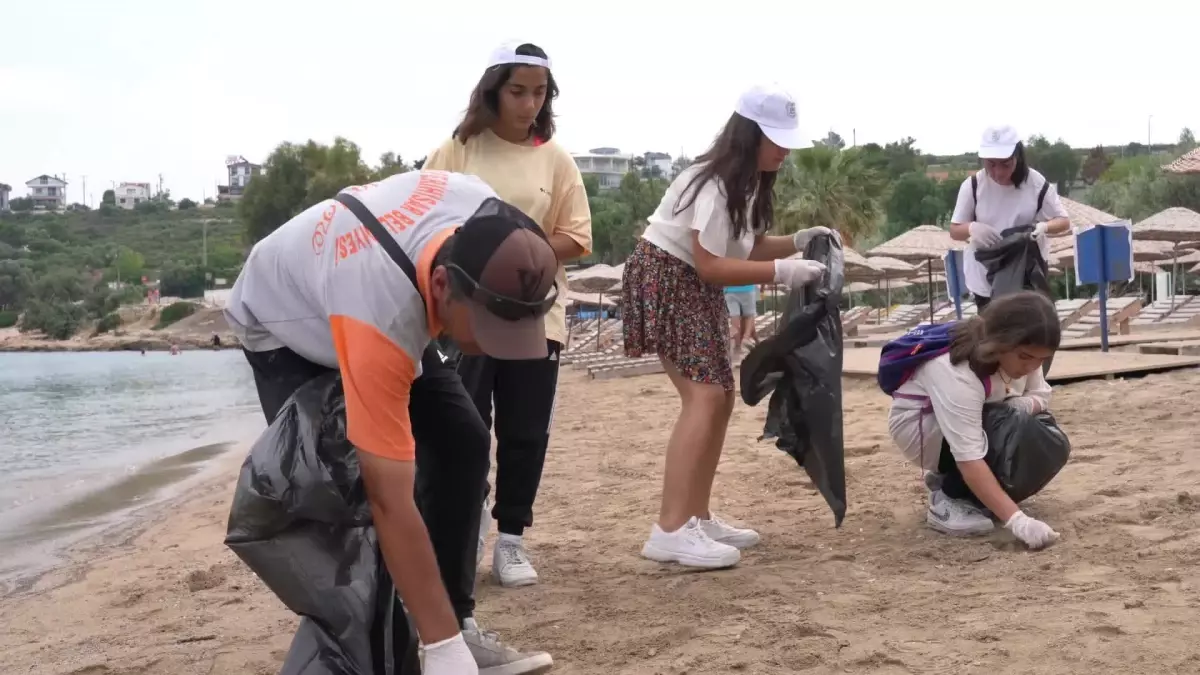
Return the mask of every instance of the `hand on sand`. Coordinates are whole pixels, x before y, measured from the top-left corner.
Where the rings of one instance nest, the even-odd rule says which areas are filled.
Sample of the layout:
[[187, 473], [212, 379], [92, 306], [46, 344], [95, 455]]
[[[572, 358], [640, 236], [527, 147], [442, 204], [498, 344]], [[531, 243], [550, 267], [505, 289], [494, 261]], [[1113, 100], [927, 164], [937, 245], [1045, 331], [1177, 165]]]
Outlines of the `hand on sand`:
[[1014, 535], [1032, 549], [1036, 550], [1046, 547], [1058, 540], [1060, 535], [1044, 522], [1030, 517], [1018, 510], [1005, 524], [1006, 528], [1010, 530]]

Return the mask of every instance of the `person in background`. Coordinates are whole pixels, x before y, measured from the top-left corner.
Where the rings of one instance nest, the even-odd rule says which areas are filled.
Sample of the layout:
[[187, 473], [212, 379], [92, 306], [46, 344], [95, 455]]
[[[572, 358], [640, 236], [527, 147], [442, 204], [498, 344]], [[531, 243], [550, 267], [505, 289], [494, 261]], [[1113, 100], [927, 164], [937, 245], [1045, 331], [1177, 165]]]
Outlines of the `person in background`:
[[[979, 315], [952, 325], [950, 350], [919, 365], [911, 376], [895, 391], [889, 417], [889, 432], [906, 460], [922, 468], [930, 493], [926, 522], [933, 530], [959, 536], [986, 534], [994, 529], [992, 518], [975, 504], [974, 498], [1030, 548], [1039, 549], [1052, 543], [1060, 536], [1050, 526], [1025, 514], [1007, 495], [986, 462], [989, 448], [983, 425], [983, 404], [1004, 401], [1031, 414], [1049, 410], [1051, 392], [1040, 365], [1060, 347], [1061, 327], [1052, 302], [1037, 291], [1025, 291], [1000, 297], [986, 306]], [[962, 479], [945, 479], [953, 466]]]
[[[546, 317], [547, 356], [531, 361], [502, 361], [483, 355], [462, 357], [457, 368], [484, 421], [491, 429], [494, 409], [497, 465], [493, 514], [500, 536], [493, 551], [492, 575], [504, 587], [535, 585], [539, 579], [523, 541], [524, 531], [533, 525], [533, 509], [543, 470], [554, 411], [560, 354], [567, 340], [566, 317], [567, 280], [563, 262], [589, 255], [592, 246], [591, 213], [582, 177], [571, 155], [553, 139], [556, 127], [552, 104], [559, 92], [548, 55], [539, 47], [529, 43], [508, 43], [494, 49], [481, 78], [472, 93], [465, 116], [449, 138], [428, 157], [424, 166], [480, 176], [505, 201], [517, 206], [543, 229], [559, 261], [555, 277], [563, 292]], [[488, 518], [485, 514], [478, 545], [481, 559]]]
[[756, 86], [745, 92], [713, 145], [671, 183], [625, 266], [623, 277], [623, 337], [626, 356], [658, 355], [683, 404], [667, 445], [661, 510], [641, 553], [649, 559], [701, 568], [723, 568], [738, 563], [741, 549], [758, 543], [759, 533], [727, 524], [710, 510], [710, 495], [734, 401], [734, 383], [729, 351], [729, 317], [723, 290], [726, 286], [779, 282], [793, 289], [819, 279], [824, 271], [822, 263], [793, 257], [816, 233], [831, 233], [827, 228], [808, 228], [790, 236], [767, 236], [773, 222], [773, 192], [776, 175], [791, 150], [810, 144], [798, 128], [795, 101], [777, 86]]
[[724, 289], [726, 305], [729, 313], [730, 329], [730, 355], [731, 363], [736, 361], [742, 350], [743, 343], [753, 334], [756, 314], [756, 284], [746, 284], [737, 286], [729, 286]]
[[[425, 675], [518, 675], [547, 672], [554, 660], [545, 652], [523, 653], [501, 643], [493, 632], [481, 629], [474, 618], [475, 539], [488, 471], [489, 434], [456, 373], [431, 342], [436, 336], [448, 335], [463, 352], [521, 361], [546, 355], [544, 317], [559, 291], [553, 280], [558, 261], [542, 230], [519, 210], [497, 199], [493, 190], [477, 177], [427, 170], [402, 173], [366, 186], [353, 186], [297, 215], [255, 245], [231, 291], [224, 313], [251, 366], [264, 416], [270, 424], [295, 391], [313, 378], [339, 371], [344, 385], [346, 437], [354, 445], [383, 560], [423, 643]], [[395, 259], [363, 223], [374, 221], [388, 230], [401, 253]]]
[[985, 266], [976, 260], [974, 251], [993, 246], [1000, 242], [1004, 231], [1013, 227], [1032, 225], [1044, 258], [1048, 256], [1047, 236], [1057, 236], [1070, 231], [1070, 220], [1054, 185], [1049, 183], [1044, 176], [1027, 165], [1024, 148], [1015, 129], [1009, 125], [985, 129], [978, 153], [984, 168], [962, 182], [952, 216], [950, 232], [953, 239], [969, 242], [963, 256], [964, 274], [967, 288], [973, 295], [980, 311], [991, 301], [992, 291]]

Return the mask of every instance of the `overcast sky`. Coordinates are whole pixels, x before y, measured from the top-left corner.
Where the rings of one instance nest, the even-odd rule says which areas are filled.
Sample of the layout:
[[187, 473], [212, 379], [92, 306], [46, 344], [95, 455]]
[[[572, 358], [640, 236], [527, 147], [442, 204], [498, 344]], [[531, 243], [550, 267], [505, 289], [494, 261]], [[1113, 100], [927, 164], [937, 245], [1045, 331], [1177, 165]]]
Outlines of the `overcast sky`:
[[984, 126], [1011, 123], [1026, 137], [1036, 132], [1080, 146], [1140, 141], [1173, 142], [1185, 125], [1200, 132], [1200, 65], [1195, 32], [1200, 4], [1191, 0], [1100, 3], [1080, 0], [809, 2], [786, 0], [745, 2], [628, 0], [533, 2], [366, 0], [61, 0], [48, 4], [12, 1], [0, 3], [0, 178], [25, 195], [24, 182], [41, 173], [68, 175], [70, 202], [83, 201], [82, 176], [93, 207], [113, 181], [156, 182], [159, 173], [175, 198], [214, 196], [226, 155], [240, 154], [259, 162], [281, 141], [329, 140], [340, 134], [361, 145], [369, 162], [391, 149], [410, 162], [425, 155], [448, 135], [458, 120], [492, 46], [511, 38], [534, 43], [548, 50], [560, 85], [558, 141], [574, 152], [607, 145], [629, 152], [700, 153], [727, 118], [740, 90], [757, 80], [778, 80], [795, 94], [802, 123], [816, 139], [833, 129], [850, 141], [882, 143], [912, 135], [926, 153], [971, 152]]

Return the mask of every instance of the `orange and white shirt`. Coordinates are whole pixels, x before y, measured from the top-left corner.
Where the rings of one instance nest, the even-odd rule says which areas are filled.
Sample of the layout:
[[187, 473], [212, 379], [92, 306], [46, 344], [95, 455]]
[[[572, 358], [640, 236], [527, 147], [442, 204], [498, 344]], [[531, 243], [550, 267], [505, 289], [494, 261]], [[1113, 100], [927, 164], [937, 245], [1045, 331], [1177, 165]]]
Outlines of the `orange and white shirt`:
[[422, 352], [441, 329], [434, 314], [425, 305], [433, 259], [443, 242], [495, 192], [477, 177], [430, 170], [398, 174], [372, 184], [344, 189], [362, 202], [389, 231], [417, 268], [418, 289], [352, 213], [334, 199], [323, 201], [298, 214], [255, 245], [231, 291], [224, 314], [246, 350], [257, 352], [287, 347], [309, 361], [341, 371], [346, 402], [348, 438], [359, 449], [392, 459], [412, 461], [416, 452], [408, 412], [411, 383], [420, 375]]

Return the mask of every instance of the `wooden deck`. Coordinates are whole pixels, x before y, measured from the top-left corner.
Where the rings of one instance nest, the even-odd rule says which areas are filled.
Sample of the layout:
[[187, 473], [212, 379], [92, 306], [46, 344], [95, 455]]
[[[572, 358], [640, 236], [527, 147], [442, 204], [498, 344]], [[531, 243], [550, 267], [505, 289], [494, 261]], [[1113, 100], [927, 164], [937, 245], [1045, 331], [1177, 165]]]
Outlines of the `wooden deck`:
[[[1158, 330], [1132, 333], [1123, 335], [1109, 334], [1109, 348], [1164, 342], [1179, 342], [1200, 340], [1200, 330], [1171, 331], [1167, 330]], [[1063, 339], [1060, 345], [1060, 350], [1098, 350], [1101, 346], [1101, 340], [1099, 336], [1082, 338]]]
[[[1176, 369], [1200, 366], [1200, 356], [1157, 355], [1122, 352], [1059, 351], [1055, 355], [1048, 378], [1049, 383], [1058, 383], [1092, 379], [1110, 379], [1121, 376], [1139, 375]], [[874, 378], [877, 373], [880, 349], [874, 348], [858, 348], [844, 350], [843, 375], [849, 377]]]

